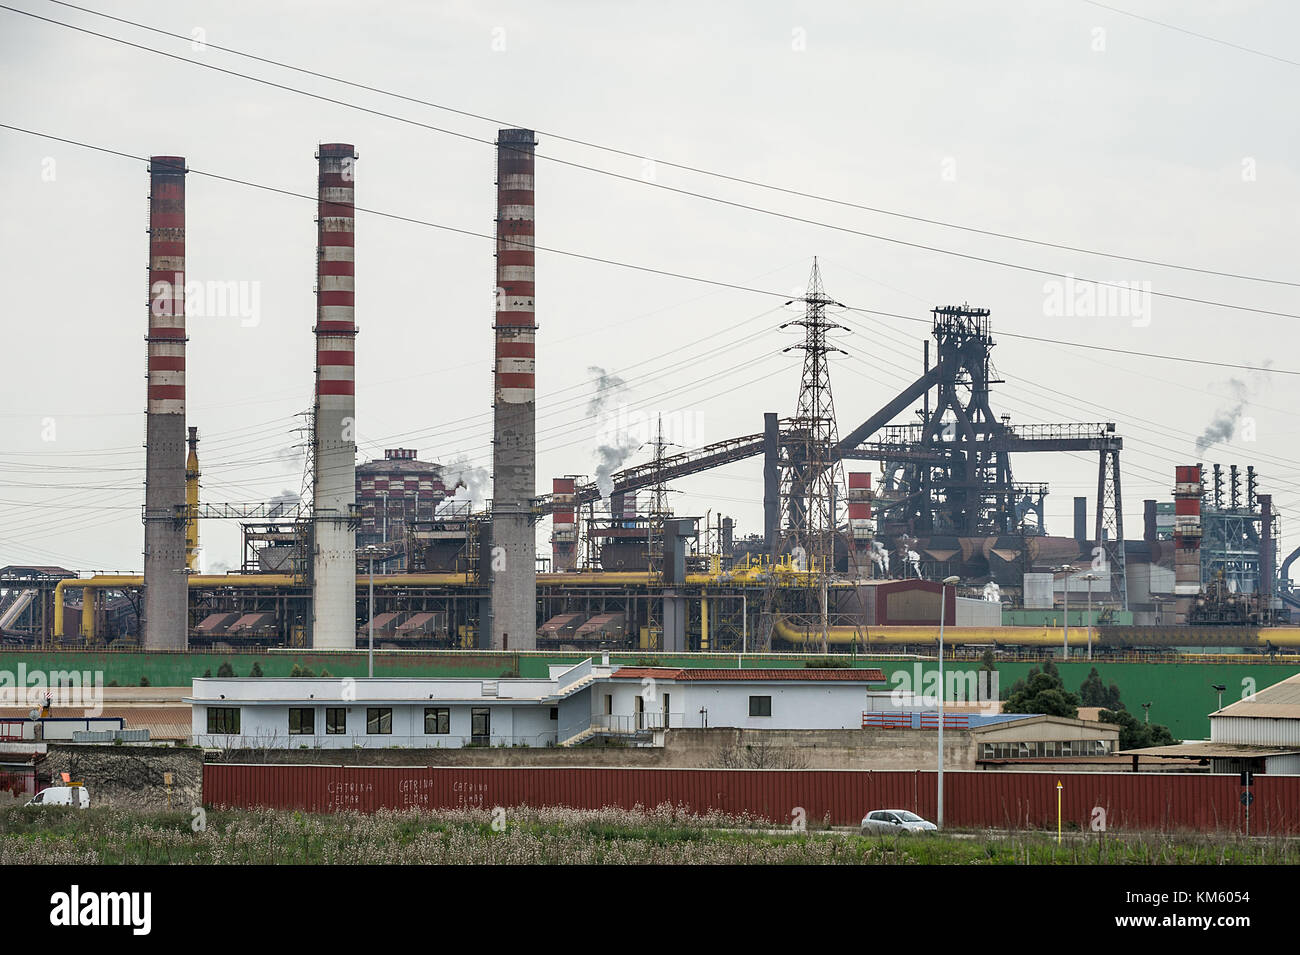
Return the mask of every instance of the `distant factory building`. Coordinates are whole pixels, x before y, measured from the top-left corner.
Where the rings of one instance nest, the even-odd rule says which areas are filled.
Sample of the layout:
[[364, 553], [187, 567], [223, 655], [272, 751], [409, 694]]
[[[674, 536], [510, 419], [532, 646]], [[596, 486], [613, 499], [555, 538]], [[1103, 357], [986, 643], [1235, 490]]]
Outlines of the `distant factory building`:
[[1300, 673], [1220, 709], [1210, 714], [1211, 732], [1210, 741], [1200, 741], [1128, 751], [1125, 755], [1153, 756], [1170, 759], [1191, 760], [1215, 773], [1254, 773], [1300, 775]]
[[[437, 507], [450, 493], [443, 483], [442, 465], [418, 460], [416, 449], [385, 449], [383, 459], [369, 461], [356, 468], [356, 500], [360, 508], [361, 522], [357, 534], [358, 549], [373, 545], [378, 547], [404, 541], [409, 523], [432, 520]], [[402, 569], [390, 564], [389, 570]]]

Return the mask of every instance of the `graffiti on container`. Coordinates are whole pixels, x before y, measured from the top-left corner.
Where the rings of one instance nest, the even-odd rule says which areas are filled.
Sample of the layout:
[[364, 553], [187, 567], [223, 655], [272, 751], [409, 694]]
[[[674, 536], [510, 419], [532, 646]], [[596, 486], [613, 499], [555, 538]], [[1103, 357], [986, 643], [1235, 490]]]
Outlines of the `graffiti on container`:
[[409, 778], [398, 781], [399, 804], [401, 808], [432, 808], [431, 792], [435, 787], [435, 781], [430, 778]]
[[373, 783], [362, 782], [330, 781], [327, 785], [327, 797], [325, 807], [326, 811], [335, 811], [345, 809], [356, 809], [369, 808], [372, 799], [367, 798], [363, 801], [362, 797], [374, 793]]
[[487, 783], [457, 780], [452, 783], [452, 790], [454, 797], [453, 804], [457, 807], [482, 808], [485, 804], [485, 799], [488, 788]]

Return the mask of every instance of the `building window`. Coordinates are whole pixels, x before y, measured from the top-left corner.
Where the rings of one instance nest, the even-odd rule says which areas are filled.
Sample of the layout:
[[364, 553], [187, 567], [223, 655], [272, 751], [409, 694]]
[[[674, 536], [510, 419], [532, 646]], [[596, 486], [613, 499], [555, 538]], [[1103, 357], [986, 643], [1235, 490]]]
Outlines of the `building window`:
[[367, 708], [367, 734], [374, 735], [390, 735], [392, 731], [392, 708], [386, 707], [384, 708]]
[[238, 707], [209, 707], [207, 711], [208, 734], [238, 734], [240, 730], [240, 712]]
[[450, 709], [443, 707], [426, 707], [424, 711], [424, 733], [429, 734], [450, 734]]
[[772, 715], [771, 704], [772, 696], [749, 696], [749, 715], [752, 717], [769, 717]]
[[289, 708], [289, 735], [314, 735], [314, 708]]
[[329, 735], [340, 735], [346, 733], [346, 708], [326, 708], [326, 733]]
[[549, 716], [550, 720], [558, 720], [558, 707], [551, 707], [549, 710]]

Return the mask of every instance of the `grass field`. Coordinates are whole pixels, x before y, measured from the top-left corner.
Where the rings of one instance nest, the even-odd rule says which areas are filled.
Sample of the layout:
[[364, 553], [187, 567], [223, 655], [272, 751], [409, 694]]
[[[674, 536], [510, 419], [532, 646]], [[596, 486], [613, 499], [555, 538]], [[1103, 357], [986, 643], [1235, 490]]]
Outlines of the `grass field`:
[[1046, 833], [949, 833], [909, 837], [865, 836], [839, 831], [796, 833], [771, 831], [767, 822], [721, 815], [693, 818], [663, 806], [647, 811], [543, 809], [478, 810], [321, 815], [281, 811], [208, 811], [202, 820], [180, 812], [138, 812], [108, 808], [85, 810], [12, 807], [0, 811], [0, 864], [601, 864], [876, 864], [883, 865], [1138, 864], [1300, 864], [1300, 841], [1161, 834], [1094, 834], [1069, 836], [1062, 845]]

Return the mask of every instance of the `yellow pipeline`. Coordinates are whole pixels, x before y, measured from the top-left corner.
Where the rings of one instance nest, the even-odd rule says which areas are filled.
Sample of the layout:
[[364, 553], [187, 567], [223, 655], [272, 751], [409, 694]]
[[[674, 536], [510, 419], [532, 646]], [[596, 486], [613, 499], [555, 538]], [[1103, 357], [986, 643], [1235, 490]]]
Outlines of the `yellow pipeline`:
[[[945, 643], [953, 645], [1000, 645], [1059, 647], [1065, 643], [1065, 628], [1053, 627], [1038, 628], [1024, 627], [966, 627], [946, 626], [944, 630]], [[886, 627], [829, 627], [828, 642], [838, 644], [851, 644], [856, 640], [860, 646], [938, 644], [938, 626]], [[797, 644], [820, 644], [821, 636], [820, 628], [812, 628], [806, 631], [793, 625], [785, 617], [778, 617], [774, 626], [777, 635], [789, 642]], [[1300, 627], [1279, 627], [1260, 630], [1257, 645], [1264, 646], [1266, 642], [1278, 646], [1300, 646]], [[1085, 627], [1070, 627], [1068, 643], [1071, 647], [1087, 646], [1089, 630]], [[1100, 645], [1098, 629], [1093, 628], [1093, 646]]]

